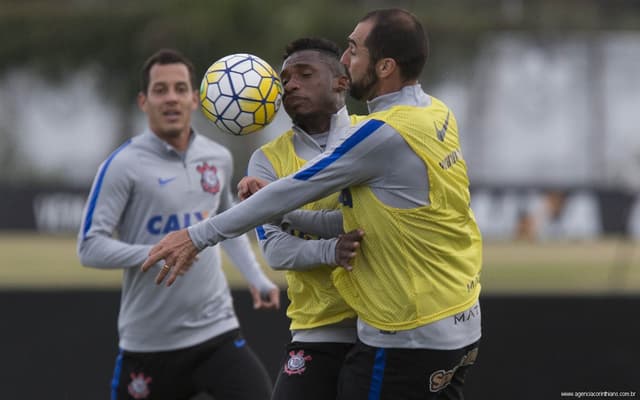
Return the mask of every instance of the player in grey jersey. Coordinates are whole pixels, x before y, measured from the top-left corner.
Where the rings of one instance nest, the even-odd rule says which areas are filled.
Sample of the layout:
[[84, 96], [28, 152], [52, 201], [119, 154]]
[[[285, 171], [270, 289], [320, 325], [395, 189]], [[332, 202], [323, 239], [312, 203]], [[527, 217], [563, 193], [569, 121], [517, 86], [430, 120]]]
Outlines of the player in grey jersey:
[[[118, 324], [120, 353], [117, 359], [112, 385], [112, 399], [144, 398], [163, 399], [186, 399], [200, 392], [206, 392], [218, 399], [269, 399], [271, 382], [263, 366], [241, 336], [228, 285], [221, 268], [219, 247], [214, 247], [202, 252], [192, 265], [190, 273], [171, 291], [159, 290], [150, 275], [142, 274], [139, 268], [152, 246], [166, 233], [185, 228], [231, 207], [232, 156], [226, 148], [194, 132], [191, 127], [191, 113], [198, 107], [198, 97], [193, 80], [193, 66], [180, 54], [171, 50], [161, 50], [144, 63], [138, 103], [147, 116], [149, 129], [120, 146], [100, 166], [89, 196], [78, 240], [78, 252], [83, 265], [104, 269], [123, 268], [123, 282]], [[279, 290], [263, 273], [252, 251], [247, 237], [243, 235], [222, 245], [250, 284], [256, 309], [279, 307]]]

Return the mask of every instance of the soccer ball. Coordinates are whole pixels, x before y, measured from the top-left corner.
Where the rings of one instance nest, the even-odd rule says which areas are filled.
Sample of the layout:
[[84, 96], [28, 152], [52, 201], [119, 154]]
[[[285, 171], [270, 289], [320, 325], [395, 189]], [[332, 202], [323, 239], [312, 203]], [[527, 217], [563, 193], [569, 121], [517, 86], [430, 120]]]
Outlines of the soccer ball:
[[262, 129], [272, 121], [281, 105], [282, 85], [277, 73], [267, 62], [254, 55], [241, 53], [226, 56], [213, 63], [206, 72], [201, 83], [200, 90], [201, 110], [207, 118], [223, 131], [233, 135], [246, 135]]

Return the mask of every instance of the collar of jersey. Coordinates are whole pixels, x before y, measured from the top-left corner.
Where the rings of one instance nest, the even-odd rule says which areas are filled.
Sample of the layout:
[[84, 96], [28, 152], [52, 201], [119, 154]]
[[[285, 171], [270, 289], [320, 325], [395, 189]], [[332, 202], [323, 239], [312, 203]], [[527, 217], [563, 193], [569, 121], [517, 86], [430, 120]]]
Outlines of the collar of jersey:
[[[143, 132], [143, 137], [145, 137], [152, 147], [164, 154], [170, 153], [178, 155], [182, 157], [184, 155], [178, 151], [172, 146], [165, 141], [160, 138], [148, 128]], [[188, 146], [187, 151], [190, 149], [197, 134], [192, 127]]]
[[431, 104], [431, 98], [422, 89], [420, 84], [404, 86], [401, 90], [379, 96], [367, 102], [369, 113], [373, 113], [387, 109], [393, 106], [402, 105], [425, 107]]

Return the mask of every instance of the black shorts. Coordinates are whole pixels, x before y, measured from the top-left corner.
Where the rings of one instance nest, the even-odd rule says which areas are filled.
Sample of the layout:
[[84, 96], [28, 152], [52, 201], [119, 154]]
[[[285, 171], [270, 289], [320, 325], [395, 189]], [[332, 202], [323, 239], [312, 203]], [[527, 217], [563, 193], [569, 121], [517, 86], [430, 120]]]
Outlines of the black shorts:
[[478, 342], [457, 350], [402, 349], [394, 348], [376, 348], [358, 341], [347, 356], [340, 374], [337, 400], [430, 400], [435, 399], [460, 400], [464, 399], [463, 387], [466, 373], [476, 360], [478, 352]]
[[353, 344], [348, 343], [323, 343], [291, 342], [287, 347], [275, 385], [272, 400], [332, 400], [336, 398], [337, 384], [340, 369], [347, 354]]
[[237, 328], [198, 345], [173, 351], [139, 353], [135, 352], [121, 351], [117, 358], [112, 385], [111, 400], [136, 399], [162, 399], [171, 400], [188, 399], [199, 393], [207, 393], [216, 399], [231, 400], [269, 400], [272, 387], [270, 378], [265, 368], [241, 336], [240, 332]]

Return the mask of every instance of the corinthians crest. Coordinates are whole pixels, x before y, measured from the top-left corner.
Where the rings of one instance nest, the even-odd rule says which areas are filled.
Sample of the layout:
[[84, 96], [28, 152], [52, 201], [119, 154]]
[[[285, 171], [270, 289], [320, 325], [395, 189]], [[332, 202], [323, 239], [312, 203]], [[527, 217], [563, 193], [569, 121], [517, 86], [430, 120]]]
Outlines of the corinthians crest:
[[306, 369], [306, 363], [312, 360], [312, 357], [309, 355], [305, 355], [304, 350], [295, 351], [293, 350], [289, 352], [289, 358], [284, 368], [284, 372], [289, 375], [299, 375], [303, 373]]
[[201, 185], [204, 191], [214, 194], [218, 193], [220, 189], [220, 183], [219, 179], [217, 175], [217, 169], [214, 165], [209, 166], [207, 162], [205, 162], [201, 165], [196, 167], [197, 171], [201, 174]]
[[146, 399], [150, 393], [149, 384], [152, 380], [152, 377], [147, 377], [142, 373], [137, 374], [135, 373], [130, 373], [131, 382], [128, 386], [128, 391], [131, 396], [135, 399]]

